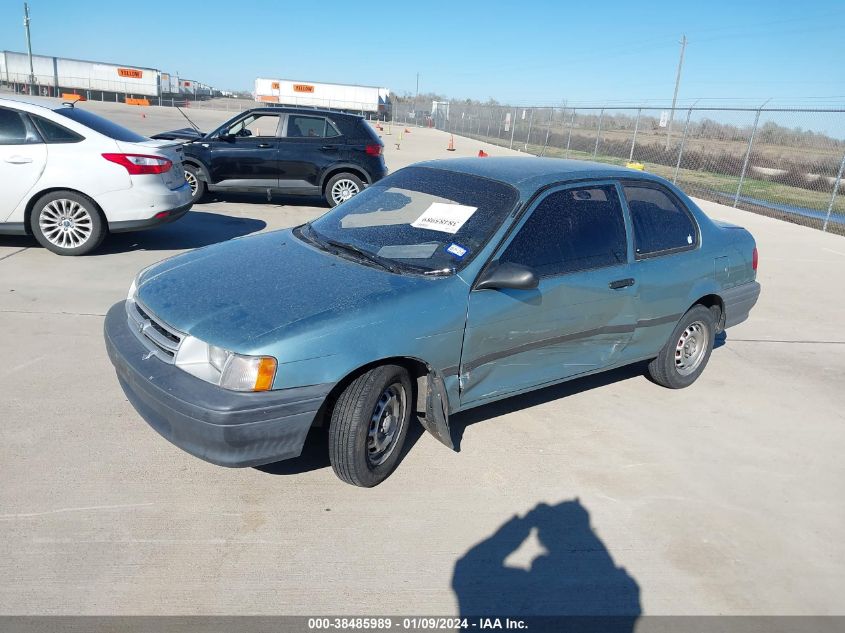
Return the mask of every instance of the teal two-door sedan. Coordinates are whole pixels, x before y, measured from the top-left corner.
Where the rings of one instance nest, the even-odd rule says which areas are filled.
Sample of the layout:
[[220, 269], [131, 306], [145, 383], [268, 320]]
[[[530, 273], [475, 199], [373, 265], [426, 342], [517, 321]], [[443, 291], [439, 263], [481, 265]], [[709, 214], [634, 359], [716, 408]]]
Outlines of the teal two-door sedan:
[[255, 466], [298, 456], [311, 426], [328, 426], [330, 460], [338, 477], [357, 486], [373, 486], [384, 480], [396, 466], [413, 415], [444, 444], [454, 448], [448, 420], [456, 412], [566, 380], [645, 360], [652, 378], [669, 389], [692, 385], [707, 364], [717, 332], [745, 320], [759, 295], [756, 242], [745, 229], [711, 220], [680, 189], [648, 173], [587, 162], [534, 158], [474, 158], [420, 163], [400, 170], [310, 223], [291, 229], [242, 238], [175, 256], [142, 271], [132, 283], [127, 300], [112, 307], [105, 320], [105, 344], [128, 399], [158, 433], [193, 455], [223, 466]]

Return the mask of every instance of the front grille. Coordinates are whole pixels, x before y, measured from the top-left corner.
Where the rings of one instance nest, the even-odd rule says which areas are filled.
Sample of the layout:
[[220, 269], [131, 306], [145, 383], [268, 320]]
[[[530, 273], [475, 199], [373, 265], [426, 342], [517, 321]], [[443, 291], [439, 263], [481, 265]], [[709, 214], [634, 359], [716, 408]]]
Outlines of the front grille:
[[130, 299], [127, 303], [127, 311], [129, 319], [129, 326], [142, 343], [155, 355], [166, 362], [173, 362], [177, 352], [185, 335], [169, 327], [156, 317], [144, 306], [137, 301]]

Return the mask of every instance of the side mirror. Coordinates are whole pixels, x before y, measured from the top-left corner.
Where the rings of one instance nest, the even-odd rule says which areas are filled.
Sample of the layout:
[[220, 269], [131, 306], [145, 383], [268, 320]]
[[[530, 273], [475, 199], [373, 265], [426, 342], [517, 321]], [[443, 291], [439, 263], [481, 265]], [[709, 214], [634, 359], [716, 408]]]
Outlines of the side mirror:
[[531, 268], [517, 264], [504, 262], [495, 264], [484, 272], [475, 287], [477, 289], [509, 289], [530, 290], [538, 287], [539, 280], [536, 274]]

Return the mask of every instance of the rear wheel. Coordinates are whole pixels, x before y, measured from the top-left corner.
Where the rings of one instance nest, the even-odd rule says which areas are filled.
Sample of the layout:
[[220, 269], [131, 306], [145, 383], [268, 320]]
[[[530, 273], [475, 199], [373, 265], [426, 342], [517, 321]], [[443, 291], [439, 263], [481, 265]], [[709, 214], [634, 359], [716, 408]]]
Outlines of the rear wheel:
[[192, 165], [184, 165], [185, 178], [191, 190], [191, 203], [195, 203], [202, 199], [206, 191], [206, 182], [201, 178], [200, 171]]
[[648, 366], [649, 373], [655, 382], [668, 388], [677, 389], [686, 387], [692, 384], [704, 370], [714, 346], [716, 326], [717, 322], [712, 310], [702, 305], [695, 305], [682, 318], [658, 356]]
[[75, 256], [87, 254], [99, 246], [107, 233], [106, 226], [94, 202], [85, 196], [71, 191], [56, 191], [43, 196], [35, 203], [30, 218], [30, 227], [35, 238], [41, 245], [55, 253], [62, 255]]
[[410, 377], [404, 368], [394, 365], [384, 365], [373, 369], [359, 376], [344, 389], [333, 407], [329, 432], [329, 455], [334, 472], [343, 481], [360, 487], [372, 487], [384, 481], [394, 470], [401, 455], [411, 418], [412, 388]]
[[341, 173], [334, 176], [328, 181], [325, 191], [325, 197], [330, 206], [334, 207], [352, 197], [361, 191], [364, 186], [362, 180], [353, 174], [349, 173]]

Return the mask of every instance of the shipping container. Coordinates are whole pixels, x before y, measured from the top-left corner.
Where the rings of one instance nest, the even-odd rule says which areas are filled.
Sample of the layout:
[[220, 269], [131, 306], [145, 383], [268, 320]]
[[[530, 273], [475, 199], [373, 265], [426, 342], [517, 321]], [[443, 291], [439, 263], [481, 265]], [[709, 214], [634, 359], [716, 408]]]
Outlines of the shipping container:
[[255, 83], [255, 101], [288, 105], [315, 107], [369, 114], [389, 115], [390, 105], [390, 93], [388, 89], [370, 86], [350, 85], [281, 79], [256, 78]]

